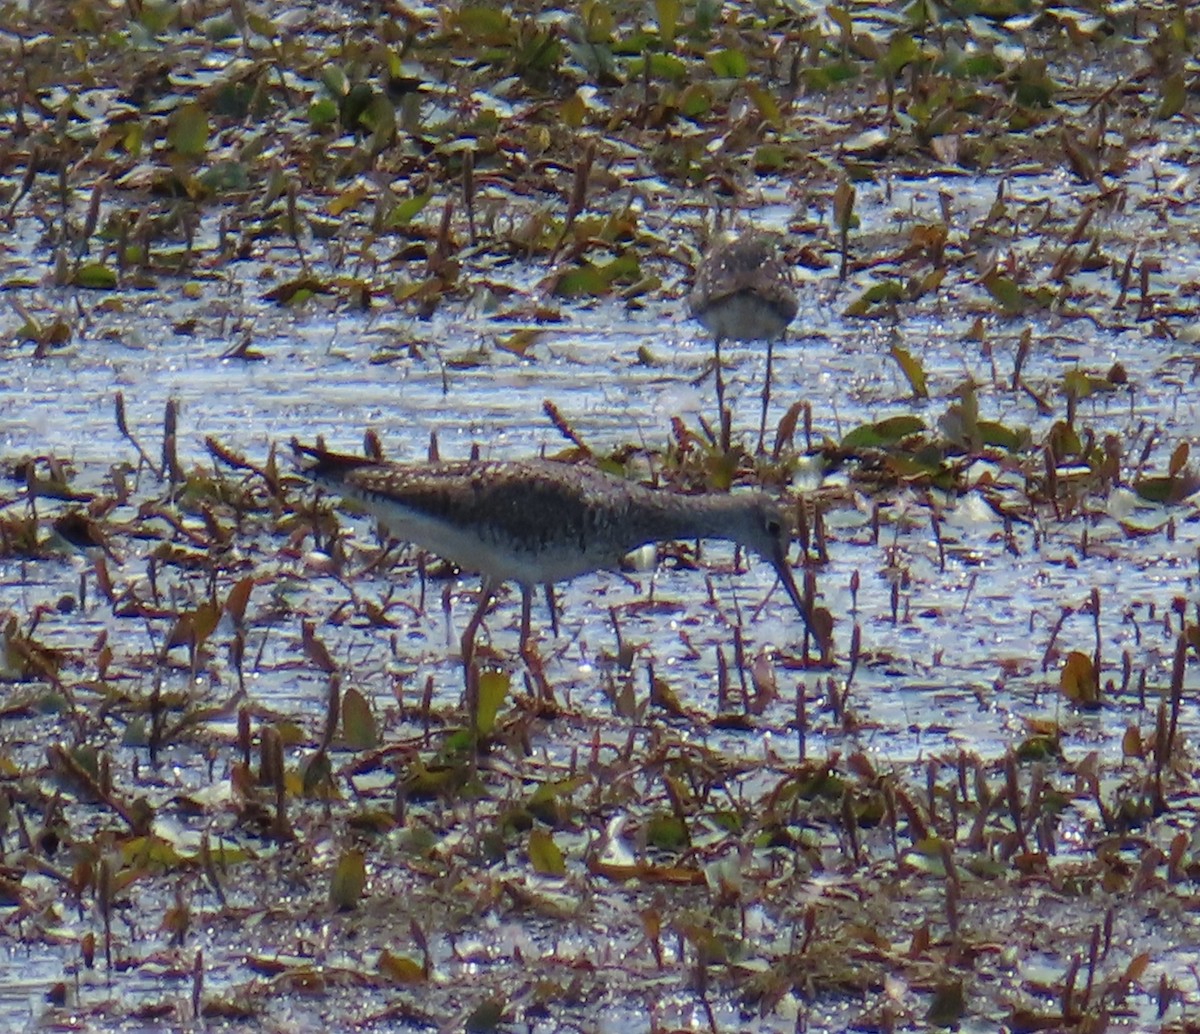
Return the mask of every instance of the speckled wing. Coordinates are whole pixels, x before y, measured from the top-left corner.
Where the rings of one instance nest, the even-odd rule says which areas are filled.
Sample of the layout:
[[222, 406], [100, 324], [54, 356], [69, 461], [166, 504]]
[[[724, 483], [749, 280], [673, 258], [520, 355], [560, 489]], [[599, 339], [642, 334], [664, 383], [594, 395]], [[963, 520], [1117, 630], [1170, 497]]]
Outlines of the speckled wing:
[[699, 267], [695, 283], [688, 300], [690, 313], [718, 337], [738, 340], [775, 339], [781, 335], [799, 310], [791, 268], [783, 258], [776, 237], [764, 234], [746, 234], [722, 242], [711, 250]]

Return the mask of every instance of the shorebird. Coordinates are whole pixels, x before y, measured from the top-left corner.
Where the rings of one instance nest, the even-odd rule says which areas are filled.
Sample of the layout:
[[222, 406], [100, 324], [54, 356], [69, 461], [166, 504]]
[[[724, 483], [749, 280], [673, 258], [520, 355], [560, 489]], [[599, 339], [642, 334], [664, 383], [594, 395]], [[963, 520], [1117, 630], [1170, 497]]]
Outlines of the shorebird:
[[791, 268], [781, 255], [778, 235], [758, 232], [748, 232], [726, 238], [715, 245], [701, 261], [688, 301], [691, 314], [713, 334], [716, 372], [716, 383], [722, 447], [729, 449], [729, 424], [724, 408], [720, 348], [722, 340], [767, 341], [767, 363], [763, 390], [758, 451], [763, 449], [770, 392], [774, 341], [783, 338], [799, 307]]
[[731, 541], [755, 553], [770, 563], [813, 638], [822, 643], [787, 561], [791, 529], [782, 505], [762, 492], [687, 495], [637, 484], [590, 468], [547, 460], [446, 462], [406, 465], [337, 453], [292, 441], [296, 453], [313, 461], [301, 469], [306, 477], [358, 502], [395, 536], [483, 576], [479, 600], [461, 640], [469, 706], [473, 709], [472, 662], [475, 637], [486, 610], [502, 582], [517, 582], [522, 593], [521, 652], [526, 656], [534, 589], [617, 565], [621, 558], [644, 544], [677, 539], [715, 539]]

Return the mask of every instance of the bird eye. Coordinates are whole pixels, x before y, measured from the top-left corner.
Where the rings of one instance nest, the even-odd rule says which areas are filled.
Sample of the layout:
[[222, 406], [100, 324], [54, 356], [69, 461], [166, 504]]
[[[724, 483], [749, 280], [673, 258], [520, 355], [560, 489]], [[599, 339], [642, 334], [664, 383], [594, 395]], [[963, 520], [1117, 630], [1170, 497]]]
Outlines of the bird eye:
[[769, 534], [773, 537], [777, 537], [781, 534], [782, 528], [782, 524], [778, 519], [770, 518], [767, 522], [766, 528]]

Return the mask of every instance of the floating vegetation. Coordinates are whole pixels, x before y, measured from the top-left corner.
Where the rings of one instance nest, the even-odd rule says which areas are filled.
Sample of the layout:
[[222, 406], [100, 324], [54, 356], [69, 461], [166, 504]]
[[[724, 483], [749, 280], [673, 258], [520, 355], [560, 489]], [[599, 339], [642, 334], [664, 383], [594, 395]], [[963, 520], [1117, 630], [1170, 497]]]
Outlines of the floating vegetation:
[[[1197, 1007], [1195, 681], [1200, 645], [1196, 446], [1195, 11], [1188, 4], [756, 5], [403, 6], [281, 5], [0, 1], [0, 50], [10, 71], [0, 112], [5, 448], [0, 463], [0, 912], [12, 984], [33, 990], [39, 1028], [311, 1023], [329, 1028], [933, 1029], [1192, 1031]], [[372, 424], [364, 450], [553, 457], [678, 492], [766, 490], [783, 499], [796, 530], [793, 563], [819, 635], [807, 638], [779, 592], [734, 550], [673, 543], [634, 590], [616, 573], [583, 580], [530, 650], [519, 652], [511, 599], [484, 616], [470, 719], [453, 629], [478, 600], [456, 570], [384, 536], [310, 487], [278, 449], [290, 436], [354, 437]], [[709, 343], [675, 317], [716, 231], [749, 223], [778, 235], [800, 308], [762, 393], [763, 349], [729, 340], [721, 356], [728, 419], [714, 405]]]

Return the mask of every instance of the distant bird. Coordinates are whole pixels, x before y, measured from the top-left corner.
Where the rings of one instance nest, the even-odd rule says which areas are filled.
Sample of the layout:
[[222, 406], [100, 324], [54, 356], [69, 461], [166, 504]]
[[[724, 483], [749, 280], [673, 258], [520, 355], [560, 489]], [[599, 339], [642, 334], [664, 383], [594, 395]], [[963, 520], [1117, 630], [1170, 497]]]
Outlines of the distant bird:
[[688, 301], [691, 314], [713, 334], [718, 408], [722, 431], [722, 448], [729, 448], [728, 419], [725, 412], [720, 347], [722, 340], [767, 341], [767, 362], [763, 390], [758, 451], [763, 449], [772, 375], [773, 344], [784, 337], [799, 308], [792, 270], [781, 254], [779, 235], [752, 231], [726, 238], [715, 245], [701, 261]]
[[482, 575], [481, 596], [461, 639], [469, 702], [472, 706], [472, 662], [475, 637], [488, 606], [502, 582], [516, 581], [522, 592], [521, 652], [526, 657], [533, 589], [601, 569], [614, 568], [625, 555], [647, 543], [679, 539], [719, 539], [733, 542], [769, 561], [813, 637], [821, 643], [787, 561], [791, 527], [780, 503], [760, 492], [685, 494], [640, 485], [590, 468], [540, 459], [498, 462], [467, 461], [406, 465], [336, 453], [292, 440], [293, 450], [313, 461], [302, 469], [306, 477], [362, 504], [392, 535]]

